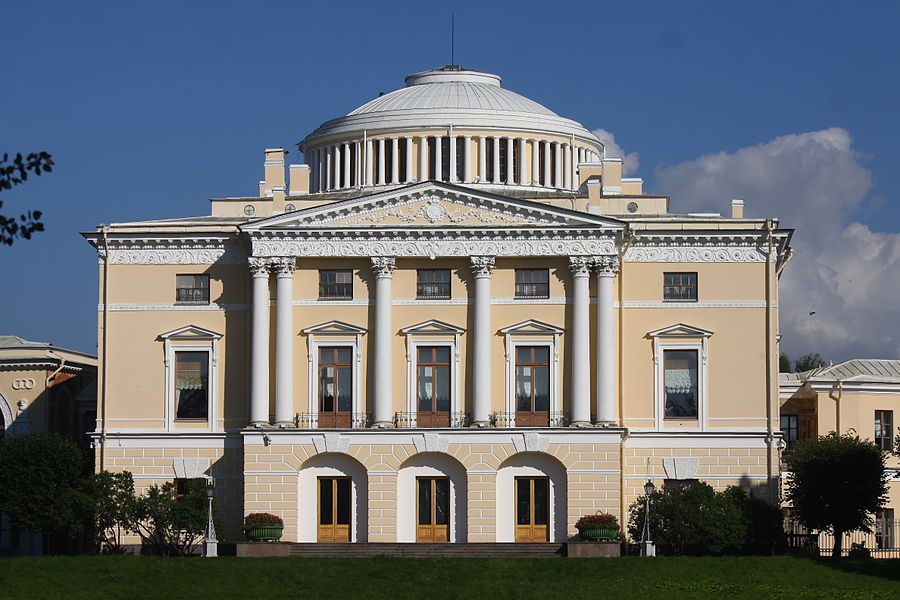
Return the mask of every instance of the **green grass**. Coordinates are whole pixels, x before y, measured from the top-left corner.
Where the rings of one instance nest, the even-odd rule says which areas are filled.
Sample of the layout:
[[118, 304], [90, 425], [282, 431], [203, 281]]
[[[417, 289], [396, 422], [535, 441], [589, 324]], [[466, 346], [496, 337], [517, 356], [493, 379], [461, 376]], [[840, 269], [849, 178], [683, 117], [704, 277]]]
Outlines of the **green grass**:
[[0, 598], [52, 598], [106, 600], [112, 598], [157, 599], [174, 598], [203, 599], [364, 598], [403, 599], [486, 598], [490, 600], [560, 598], [660, 599], [773, 600], [900, 600], [900, 560], [818, 560], [788, 557], [565, 559], [543, 558], [271, 558], [167, 559], [121, 556], [0, 559]]

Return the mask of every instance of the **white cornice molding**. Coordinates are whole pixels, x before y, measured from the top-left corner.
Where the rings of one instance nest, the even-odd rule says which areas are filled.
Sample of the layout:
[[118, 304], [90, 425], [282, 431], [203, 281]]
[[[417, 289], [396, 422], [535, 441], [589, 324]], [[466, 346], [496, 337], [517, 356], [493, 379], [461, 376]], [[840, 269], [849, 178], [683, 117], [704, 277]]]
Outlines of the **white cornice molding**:
[[[236, 243], [223, 240], [212, 240], [199, 238], [190, 238], [120, 239], [110, 244], [109, 255], [110, 264], [147, 264], [186, 265], [233, 264], [242, 264], [247, 262], [246, 252]], [[103, 263], [104, 248], [98, 248], [98, 261]]]
[[750, 244], [736, 240], [723, 244], [720, 236], [708, 237], [705, 241], [693, 240], [690, 244], [678, 245], [656, 245], [646, 242], [639, 246], [629, 248], [625, 254], [625, 262], [672, 263], [760, 263], [766, 260], [765, 250], [758, 247], [754, 244]]

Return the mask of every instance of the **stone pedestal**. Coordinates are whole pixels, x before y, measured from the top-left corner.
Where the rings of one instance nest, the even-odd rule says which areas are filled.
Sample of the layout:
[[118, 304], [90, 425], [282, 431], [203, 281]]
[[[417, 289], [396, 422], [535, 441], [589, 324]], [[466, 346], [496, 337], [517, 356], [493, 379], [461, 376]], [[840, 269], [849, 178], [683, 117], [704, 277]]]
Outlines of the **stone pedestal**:
[[621, 542], [614, 541], [608, 542], [571, 542], [567, 543], [567, 557], [573, 558], [588, 557], [592, 558], [601, 557], [621, 557]]

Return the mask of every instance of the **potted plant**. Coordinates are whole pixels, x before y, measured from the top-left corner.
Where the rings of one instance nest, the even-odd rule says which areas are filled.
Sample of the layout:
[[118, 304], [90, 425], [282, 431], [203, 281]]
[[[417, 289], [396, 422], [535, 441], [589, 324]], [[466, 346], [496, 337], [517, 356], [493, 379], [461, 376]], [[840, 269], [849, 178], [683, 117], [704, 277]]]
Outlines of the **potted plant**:
[[575, 526], [579, 533], [581, 539], [595, 541], [607, 541], [615, 539], [619, 531], [617, 516], [607, 513], [598, 512], [597, 514], [583, 516], [576, 522]]
[[250, 513], [244, 519], [243, 529], [245, 536], [248, 541], [277, 541], [282, 537], [284, 525], [282, 519], [278, 516], [267, 513]]

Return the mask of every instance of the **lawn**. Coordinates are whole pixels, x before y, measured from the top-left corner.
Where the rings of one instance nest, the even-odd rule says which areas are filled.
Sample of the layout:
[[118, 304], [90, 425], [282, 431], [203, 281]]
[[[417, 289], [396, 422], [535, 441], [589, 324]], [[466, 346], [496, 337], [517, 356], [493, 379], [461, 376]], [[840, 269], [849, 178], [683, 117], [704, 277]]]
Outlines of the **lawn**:
[[566, 559], [544, 558], [269, 558], [167, 559], [121, 556], [0, 559], [0, 597], [54, 599], [163, 598], [260, 598], [278, 600], [285, 598], [382, 598], [392, 600], [410, 599], [477, 598], [501, 599], [582, 598], [646, 599], [787, 600], [897, 600], [900, 596], [900, 560], [819, 560], [787, 557]]

